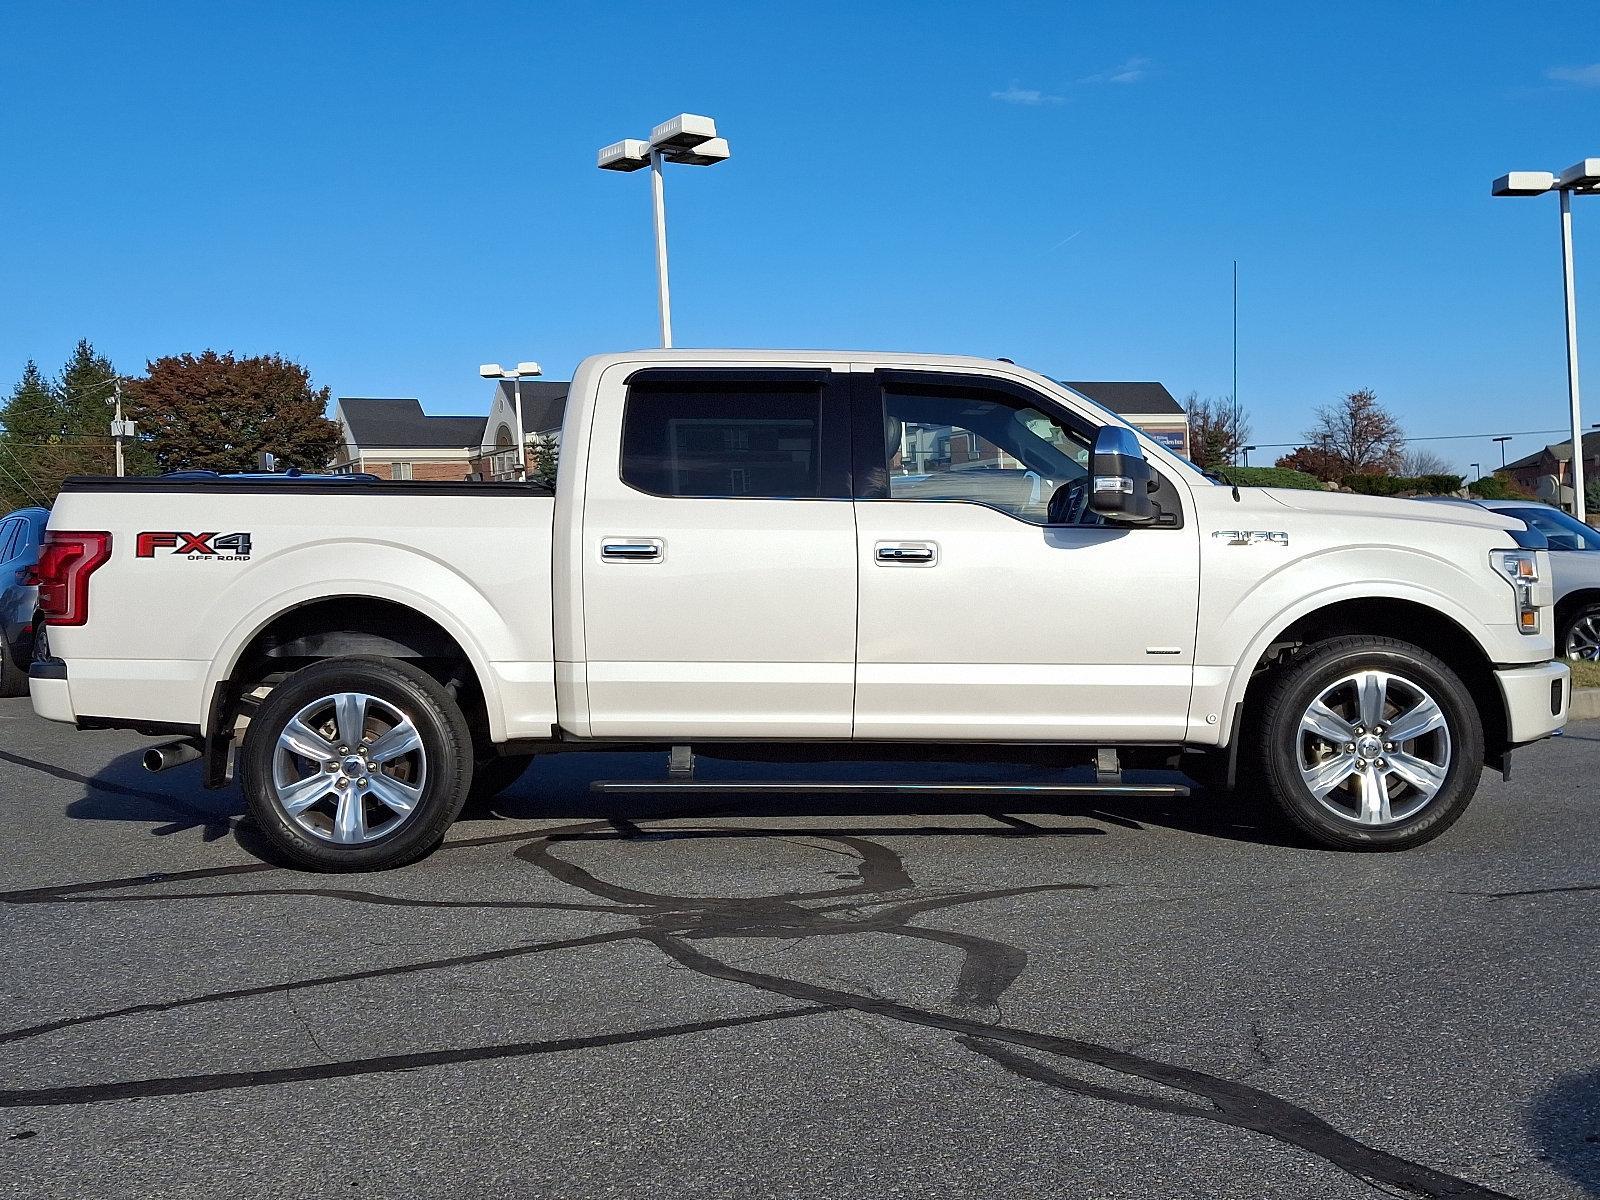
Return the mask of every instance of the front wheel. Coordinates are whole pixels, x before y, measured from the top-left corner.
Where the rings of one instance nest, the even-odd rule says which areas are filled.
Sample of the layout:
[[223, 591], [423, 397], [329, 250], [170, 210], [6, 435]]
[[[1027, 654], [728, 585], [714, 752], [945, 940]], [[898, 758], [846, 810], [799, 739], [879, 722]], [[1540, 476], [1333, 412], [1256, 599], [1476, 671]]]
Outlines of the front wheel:
[[1600, 605], [1589, 605], [1575, 612], [1565, 623], [1558, 636], [1558, 646], [1565, 657], [1573, 661], [1600, 662]]
[[1283, 668], [1271, 683], [1252, 728], [1254, 758], [1270, 797], [1293, 825], [1321, 845], [1344, 849], [1397, 850], [1419, 845], [1441, 834], [1462, 815], [1476, 789], [1483, 759], [1483, 730], [1478, 710], [1460, 677], [1439, 658], [1413, 645], [1391, 638], [1350, 636], [1310, 646]]
[[320, 871], [362, 871], [394, 866], [418, 859], [435, 849], [461, 810], [472, 782], [472, 738], [459, 706], [436, 680], [408, 662], [374, 657], [348, 657], [324, 660], [295, 672], [268, 695], [250, 721], [242, 749], [242, 782], [249, 810], [258, 828], [277, 851], [297, 866]]

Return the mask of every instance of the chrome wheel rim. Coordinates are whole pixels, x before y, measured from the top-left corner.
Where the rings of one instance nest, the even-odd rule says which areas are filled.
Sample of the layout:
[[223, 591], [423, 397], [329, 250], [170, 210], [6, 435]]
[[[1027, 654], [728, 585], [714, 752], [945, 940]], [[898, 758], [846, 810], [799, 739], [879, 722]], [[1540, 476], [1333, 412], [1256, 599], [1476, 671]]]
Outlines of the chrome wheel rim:
[[1590, 612], [1579, 618], [1568, 631], [1563, 649], [1567, 658], [1574, 661], [1600, 662], [1600, 613]]
[[1298, 727], [1296, 757], [1304, 782], [1320, 806], [1343, 821], [1373, 829], [1394, 825], [1416, 816], [1435, 798], [1445, 782], [1451, 763], [1452, 745], [1447, 721], [1439, 704], [1421, 685], [1401, 675], [1367, 669], [1344, 677], [1326, 687], [1306, 709]]
[[420, 803], [427, 780], [427, 755], [412, 719], [391, 703], [366, 693], [347, 692], [322, 697], [301, 708], [278, 735], [273, 762], [274, 800], [284, 815], [300, 829], [322, 841], [348, 846], [366, 844], [391, 835], [410, 819]]

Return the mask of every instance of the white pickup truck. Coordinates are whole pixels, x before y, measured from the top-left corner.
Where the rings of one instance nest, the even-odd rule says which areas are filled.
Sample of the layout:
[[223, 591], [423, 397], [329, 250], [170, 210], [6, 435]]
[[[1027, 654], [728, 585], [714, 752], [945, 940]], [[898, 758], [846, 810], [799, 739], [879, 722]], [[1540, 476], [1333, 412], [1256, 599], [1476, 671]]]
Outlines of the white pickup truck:
[[588, 358], [571, 384], [556, 485], [264, 479], [73, 479], [59, 496], [40, 568], [45, 647], [29, 673], [36, 712], [56, 721], [178, 735], [146, 765], [203, 757], [208, 785], [239, 775], [254, 821], [284, 857], [311, 869], [370, 869], [418, 858], [436, 846], [470, 794], [503, 789], [537, 753], [650, 746], [669, 751], [665, 776], [607, 788], [806, 791], [857, 784], [707, 782], [694, 776], [694, 755], [781, 759], [1015, 759], [1061, 766], [1060, 782], [970, 785], [973, 789], [1181, 794], [1179, 783], [1130, 783], [1121, 768], [1190, 766], [1190, 775], [1267, 794], [1305, 836], [1332, 847], [1396, 850], [1442, 833], [1465, 810], [1485, 765], [1505, 769], [1511, 750], [1564, 725], [1570, 675], [1553, 654], [1550, 570], [1543, 536], [1516, 519], [1472, 507], [1222, 485], [1067, 387], [1002, 360], [841, 352], [650, 351]]

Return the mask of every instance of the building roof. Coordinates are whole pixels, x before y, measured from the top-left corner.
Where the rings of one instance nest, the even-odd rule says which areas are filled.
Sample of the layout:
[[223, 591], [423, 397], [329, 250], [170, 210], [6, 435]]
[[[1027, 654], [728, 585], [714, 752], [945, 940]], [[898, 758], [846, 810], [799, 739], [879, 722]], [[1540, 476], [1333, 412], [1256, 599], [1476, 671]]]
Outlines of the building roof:
[[[1569, 462], [1572, 456], [1572, 440], [1568, 439], [1561, 442], [1547, 445], [1541, 450], [1509, 463], [1502, 469], [1510, 470], [1536, 467], [1542, 464], [1547, 455], [1558, 462]], [[1584, 457], [1587, 459], [1600, 454], [1600, 432], [1584, 433], [1583, 440]]]
[[1181, 417], [1185, 411], [1163, 384], [1156, 382], [1100, 382], [1062, 381], [1067, 386], [1079, 392], [1118, 415], [1141, 414], [1170, 414]]
[[[521, 383], [524, 431], [528, 434], [546, 433], [557, 429], [561, 426], [570, 383], [563, 381], [526, 380]], [[515, 405], [514, 381], [502, 380], [499, 384], [502, 397], [508, 405]]]
[[412, 398], [341, 397], [338, 402], [354, 444], [364, 448], [459, 449], [477, 449], [483, 428], [483, 418], [479, 416], [429, 416], [424, 414], [419, 400]]

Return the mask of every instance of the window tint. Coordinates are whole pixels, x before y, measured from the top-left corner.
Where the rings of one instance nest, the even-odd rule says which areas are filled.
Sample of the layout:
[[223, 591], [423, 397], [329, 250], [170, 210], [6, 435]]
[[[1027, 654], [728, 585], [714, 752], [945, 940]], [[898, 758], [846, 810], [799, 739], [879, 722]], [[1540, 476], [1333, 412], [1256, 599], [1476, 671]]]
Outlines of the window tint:
[[1560, 550], [1600, 550], [1600, 533], [1566, 513], [1548, 508], [1527, 507], [1503, 510], [1506, 514], [1523, 520], [1532, 528], [1545, 534], [1551, 549]]
[[713, 498], [815, 498], [823, 495], [821, 480], [821, 392], [819, 384], [693, 381], [684, 383], [642, 383], [630, 387], [623, 424], [621, 474], [624, 482], [643, 491], [662, 496]]
[[967, 500], [992, 506], [1031, 523], [1046, 524], [1050, 501], [1058, 488], [1086, 476], [1091, 448], [1088, 438], [1022, 400], [1003, 393], [984, 390], [893, 385], [885, 390], [885, 430], [889, 463], [889, 498], [912, 500]]
[[16, 548], [17, 535], [22, 525], [22, 518], [10, 518], [0, 523], [0, 562], [10, 560]]

